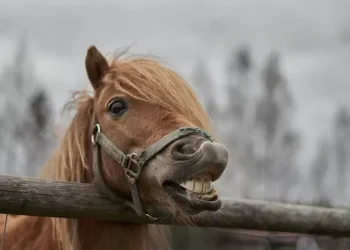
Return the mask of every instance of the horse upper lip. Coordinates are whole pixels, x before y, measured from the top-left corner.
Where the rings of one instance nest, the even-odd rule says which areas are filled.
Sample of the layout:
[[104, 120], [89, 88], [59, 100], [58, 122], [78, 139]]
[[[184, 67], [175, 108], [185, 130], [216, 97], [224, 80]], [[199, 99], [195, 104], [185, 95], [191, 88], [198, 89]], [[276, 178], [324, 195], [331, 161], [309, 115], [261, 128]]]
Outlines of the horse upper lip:
[[172, 173], [167, 180], [172, 181], [176, 183], [182, 183], [192, 179], [200, 178], [204, 176], [208, 179], [213, 182], [220, 178], [225, 169], [227, 165], [228, 159], [228, 151], [223, 144], [206, 141], [201, 144], [201, 145], [197, 152], [193, 156], [193, 157], [186, 161], [177, 162], [175, 167]]

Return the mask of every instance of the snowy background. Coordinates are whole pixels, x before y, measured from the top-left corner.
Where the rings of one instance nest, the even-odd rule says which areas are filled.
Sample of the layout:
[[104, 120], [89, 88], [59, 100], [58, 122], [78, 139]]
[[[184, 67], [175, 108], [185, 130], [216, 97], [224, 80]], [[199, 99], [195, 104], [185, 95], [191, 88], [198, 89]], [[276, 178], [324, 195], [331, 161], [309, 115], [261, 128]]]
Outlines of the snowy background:
[[0, 0], [0, 173], [34, 176], [56, 143], [51, 130], [60, 126], [63, 121], [60, 115], [63, 106], [73, 91], [87, 86], [84, 62], [87, 47], [93, 43], [105, 54], [120, 51], [131, 46], [131, 53], [156, 56], [184, 75], [196, 89], [203, 103], [211, 113], [215, 125], [229, 147], [233, 157], [225, 178], [219, 183], [221, 192], [228, 196], [269, 199], [337, 206], [350, 206], [350, 196], [346, 184], [350, 161], [350, 0], [263, 0], [201, 1], [197, 0], [127, 1], [90, 1], [86, 0], [66, 1], [46, 1]]

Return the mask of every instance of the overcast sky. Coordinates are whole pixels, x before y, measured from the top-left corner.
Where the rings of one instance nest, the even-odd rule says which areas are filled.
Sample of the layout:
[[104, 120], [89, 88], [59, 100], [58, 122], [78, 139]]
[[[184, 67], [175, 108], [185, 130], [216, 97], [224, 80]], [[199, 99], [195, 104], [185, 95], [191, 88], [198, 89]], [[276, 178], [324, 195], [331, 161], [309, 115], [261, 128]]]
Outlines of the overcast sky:
[[131, 52], [154, 55], [166, 61], [189, 78], [193, 61], [199, 56], [206, 58], [212, 67], [213, 78], [220, 84], [224, 81], [222, 74], [222, 65], [232, 47], [246, 42], [250, 45], [255, 59], [259, 65], [266, 54], [272, 49], [278, 49], [282, 55], [282, 65], [297, 103], [296, 125], [304, 137], [304, 147], [302, 156], [310, 157], [317, 136], [330, 131], [330, 120], [337, 104], [343, 102], [350, 106], [350, 0], [246, 0], [206, 1], [202, 0], [114, 1], [101, 0], [97, 1], [80, 0], [70, 1], [66, 0], [54, 1], [42, 0], [38, 1], [10, 0], [0, 0], [0, 67], [9, 60], [20, 31], [26, 31], [28, 35], [37, 73], [51, 91], [57, 108], [61, 108], [71, 91], [84, 86], [86, 79], [84, 68], [84, 59], [87, 47], [93, 43], [105, 54], [131, 46]]

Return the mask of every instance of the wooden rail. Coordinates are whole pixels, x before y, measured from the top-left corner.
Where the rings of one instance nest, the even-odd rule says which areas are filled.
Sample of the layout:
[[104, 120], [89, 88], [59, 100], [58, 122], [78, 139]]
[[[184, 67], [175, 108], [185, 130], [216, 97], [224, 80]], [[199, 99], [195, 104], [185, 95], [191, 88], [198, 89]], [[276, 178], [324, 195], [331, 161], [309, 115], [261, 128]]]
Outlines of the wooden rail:
[[[110, 220], [134, 223], [154, 223], [139, 217], [130, 209], [121, 204], [114, 203], [102, 195], [90, 184], [56, 181], [52, 181], [30, 178], [25, 178], [0, 175], [0, 213], [36, 216], [76, 218], [87, 218], [101, 220]], [[327, 208], [303, 205], [296, 205], [265, 201], [241, 199], [232, 199], [225, 197], [223, 201], [223, 206], [219, 211], [214, 213], [206, 212], [194, 217], [192, 226], [226, 228], [262, 230], [308, 234], [314, 234], [336, 236], [350, 236], [350, 210], [337, 208]], [[145, 206], [152, 211], [153, 215], [168, 216], [155, 223], [172, 225], [182, 224], [180, 220], [175, 220], [173, 216], [162, 213], [154, 207], [147, 205]]]

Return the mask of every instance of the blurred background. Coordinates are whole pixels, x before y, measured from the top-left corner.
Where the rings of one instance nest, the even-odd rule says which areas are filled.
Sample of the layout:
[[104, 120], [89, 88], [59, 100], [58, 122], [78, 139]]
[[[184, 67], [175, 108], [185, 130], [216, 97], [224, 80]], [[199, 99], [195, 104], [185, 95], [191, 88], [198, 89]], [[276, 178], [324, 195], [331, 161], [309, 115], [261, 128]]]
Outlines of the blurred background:
[[[347, 180], [349, 175], [350, 159], [350, 0], [219, 0], [213, 1], [185, 0], [147, 0], [112, 1], [102, 0], [48, 1], [0, 0], [0, 174], [35, 176], [56, 145], [56, 136], [70, 119], [61, 116], [62, 108], [75, 90], [86, 88], [88, 83], [84, 63], [86, 49], [93, 43], [105, 54], [122, 51], [128, 48], [132, 54], [156, 56], [182, 74], [196, 90], [203, 104], [209, 112], [218, 133], [230, 149], [230, 165], [218, 186], [222, 195], [229, 196], [338, 207], [350, 207], [350, 195]], [[329, 237], [317, 237], [222, 229], [173, 227], [174, 249], [313, 249], [350, 249], [348, 239], [336, 239]]]

